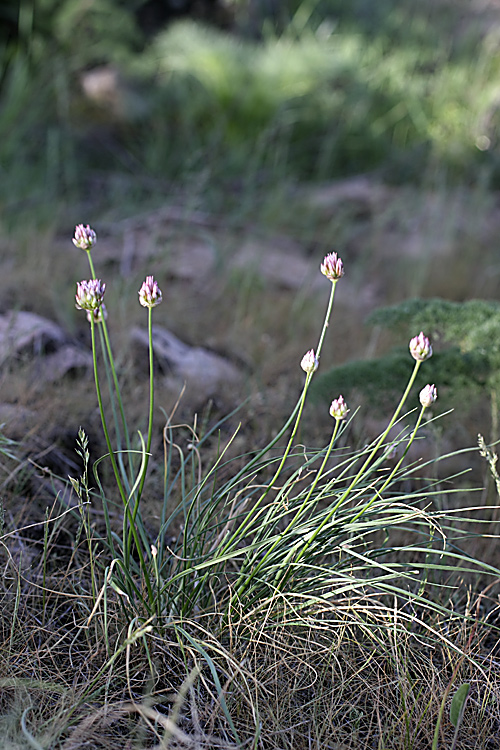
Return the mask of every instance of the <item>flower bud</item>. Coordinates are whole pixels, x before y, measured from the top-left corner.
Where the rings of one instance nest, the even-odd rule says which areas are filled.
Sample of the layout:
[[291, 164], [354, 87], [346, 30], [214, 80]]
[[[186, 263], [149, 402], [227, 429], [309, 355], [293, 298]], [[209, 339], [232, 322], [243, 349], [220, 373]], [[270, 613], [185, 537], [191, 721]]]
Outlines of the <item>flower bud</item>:
[[421, 405], [425, 408], [429, 408], [437, 399], [437, 390], [435, 385], [427, 384], [420, 392], [419, 397]]
[[316, 356], [315, 357], [314, 349], [311, 349], [304, 355], [301, 361], [301, 366], [304, 371], [309, 374], [314, 372], [318, 369], [319, 362]]
[[341, 420], [345, 419], [348, 412], [350, 411], [347, 407], [347, 405], [342, 395], [339, 395], [339, 397], [333, 400], [331, 404], [329, 412], [331, 416], [337, 420]]
[[87, 281], [82, 281], [77, 283], [76, 302], [77, 309], [82, 309], [90, 311], [95, 311], [102, 305], [106, 285], [99, 280], [95, 279]]
[[139, 295], [139, 301], [142, 306], [152, 308], [161, 303], [162, 299], [162, 293], [158, 285], [153, 276], [147, 276], [138, 293]]
[[93, 316], [93, 318], [95, 323], [100, 323], [107, 319], [108, 316], [106, 307], [103, 302], [99, 307], [93, 310], [87, 310], [87, 319], [90, 323]]
[[419, 335], [411, 339], [409, 346], [410, 352], [413, 358], [418, 361], [424, 361], [432, 356], [432, 347], [428, 338], [421, 332]]
[[95, 232], [89, 225], [85, 226], [82, 224], [78, 224], [75, 228], [74, 238], [72, 240], [74, 245], [79, 248], [89, 251], [97, 241], [97, 237]]
[[344, 267], [341, 259], [335, 251], [325, 256], [324, 260], [320, 267], [321, 271], [330, 281], [335, 282], [339, 280], [344, 274]]

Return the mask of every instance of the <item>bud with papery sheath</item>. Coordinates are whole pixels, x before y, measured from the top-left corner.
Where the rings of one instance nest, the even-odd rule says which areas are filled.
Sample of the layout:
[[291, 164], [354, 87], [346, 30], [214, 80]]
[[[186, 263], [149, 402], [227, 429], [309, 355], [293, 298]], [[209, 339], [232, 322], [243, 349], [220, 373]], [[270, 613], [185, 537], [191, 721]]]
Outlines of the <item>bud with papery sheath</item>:
[[334, 282], [338, 281], [344, 274], [344, 267], [341, 259], [335, 251], [325, 256], [324, 260], [320, 267], [321, 272], [331, 281]]
[[329, 412], [331, 416], [337, 420], [341, 420], [345, 419], [347, 414], [351, 410], [349, 410], [345, 401], [342, 395], [339, 395], [339, 397], [333, 400], [331, 404]]
[[437, 399], [437, 390], [435, 385], [427, 384], [420, 392], [419, 397], [421, 405], [425, 408], [429, 408]]
[[301, 361], [301, 366], [304, 371], [309, 374], [314, 372], [318, 369], [319, 362], [316, 356], [315, 357], [314, 349], [310, 349], [304, 356]]
[[420, 334], [411, 339], [409, 346], [410, 352], [413, 358], [418, 361], [424, 361], [432, 356], [432, 347], [428, 338], [421, 331]]

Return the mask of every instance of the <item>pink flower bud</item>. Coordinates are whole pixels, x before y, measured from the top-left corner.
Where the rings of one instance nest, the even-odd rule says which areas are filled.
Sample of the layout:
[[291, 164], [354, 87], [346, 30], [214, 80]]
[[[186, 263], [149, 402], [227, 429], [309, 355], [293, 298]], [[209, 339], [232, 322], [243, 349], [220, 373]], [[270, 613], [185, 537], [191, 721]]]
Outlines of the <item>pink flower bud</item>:
[[309, 374], [314, 372], [318, 369], [319, 362], [316, 356], [315, 357], [314, 349], [310, 349], [304, 356], [301, 361], [301, 366], [304, 371]]
[[350, 411], [347, 407], [347, 405], [342, 395], [339, 395], [339, 397], [333, 400], [331, 404], [329, 412], [331, 416], [337, 420], [341, 420], [345, 419], [348, 412]]
[[320, 267], [321, 271], [330, 281], [335, 282], [339, 280], [344, 274], [344, 267], [341, 259], [335, 251], [325, 256], [324, 260]]
[[152, 308], [161, 303], [162, 299], [162, 293], [158, 285], [153, 276], [147, 276], [138, 293], [139, 295], [139, 301], [142, 306]]
[[420, 392], [419, 397], [421, 405], [425, 408], [429, 408], [437, 399], [437, 390], [435, 385], [427, 384]]
[[432, 347], [428, 338], [421, 332], [419, 335], [411, 339], [409, 346], [410, 352], [413, 358], [418, 361], [424, 361], [432, 356]]
[[82, 224], [78, 224], [75, 228], [74, 238], [72, 240], [76, 247], [89, 251], [97, 241], [97, 237], [95, 232], [89, 225], [85, 226]]
[[107, 319], [108, 316], [105, 304], [103, 302], [98, 309], [91, 310], [87, 310], [87, 319], [90, 323], [93, 316], [93, 318], [95, 323], [100, 323]]
[[87, 281], [82, 281], [77, 283], [76, 302], [77, 309], [82, 309], [90, 311], [95, 311], [100, 307], [103, 301], [106, 285], [99, 280], [95, 279]]

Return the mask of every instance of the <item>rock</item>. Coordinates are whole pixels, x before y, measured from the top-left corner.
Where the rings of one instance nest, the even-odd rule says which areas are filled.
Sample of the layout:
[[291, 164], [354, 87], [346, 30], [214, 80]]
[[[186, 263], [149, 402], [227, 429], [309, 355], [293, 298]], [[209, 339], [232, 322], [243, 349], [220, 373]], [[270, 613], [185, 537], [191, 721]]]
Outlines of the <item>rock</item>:
[[317, 187], [309, 188], [304, 191], [304, 199], [310, 206], [319, 210], [333, 211], [343, 205], [349, 205], [363, 213], [371, 214], [379, 211], [386, 206], [391, 197], [393, 191], [386, 185], [375, 182], [371, 177], [361, 175], [351, 178], [325, 183]]
[[[156, 364], [165, 376], [166, 384], [178, 389], [185, 383], [190, 394], [196, 394], [200, 400], [223, 395], [228, 386], [237, 386], [241, 383], [242, 375], [239, 369], [225, 357], [201, 347], [192, 347], [186, 344], [165, 328], [154, 326], [153, 331], [153, 351]], [[142, 364], [147, 361], [148, 335], [147, 331], [135, 326], [130, 334], [135, 347], [137, 360]]]
[[35, 356], [48, 352], [55, 351], [61, 347], [66, 341], [66, 335], [61, 327], [48, 319], [30, 312], [12, 311], [0, 316], [0, 365], [5, 364], [8, 360], [26, 355]]
[[236, 254], [231, 264], [233, 268], [251, 273], [271, 283], [286, 289], [296, 290], [302, 288], [306, 282], [313, 278], [317, 270], [309, 259], [305, 258], [302, 248], [290, 239], [285, 242], [283, 237], [279, 241], [271, 242], [257, 239], [248, 239]]
[[57, 351], [44, 357], [38, 372], [39, 379], [44, 382], [56, 382], [68, 375], [76, 376], [84, 373], [92, 369], [93, 366], [92, 353], [86, 349], [71, 345], [65, 345]]

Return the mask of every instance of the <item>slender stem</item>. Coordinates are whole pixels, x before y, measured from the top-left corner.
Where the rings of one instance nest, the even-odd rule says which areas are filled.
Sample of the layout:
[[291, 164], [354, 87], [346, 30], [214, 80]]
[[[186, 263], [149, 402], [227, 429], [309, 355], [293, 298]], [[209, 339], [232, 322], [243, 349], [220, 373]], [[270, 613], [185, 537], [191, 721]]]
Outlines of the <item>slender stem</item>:
[[322, 463], [310, 488], [305, 499], [293, 518], [282, 533], [275, 541], [252, 572], [245, 582], [245, 589], [256, 573], [262, 568], [270, 554], [271, 554], [283, 538], [286, 538], [290, 531], [302, 515], [307, 506], [311, 496], [321, 477], [336, 440], [340, 424], [340, 420], [335, 420], [335, 424], [330, 442]]
[[[134, 539], [139, 555], [141, 567], [144, 567], [144, 561], [141, 552], [141, 547], [135, 526], [132, 519], [129, 504], [121, 479], [120, 474], [115, 458], [108, 431], [103, 405], [97, 367], [97, 355], [95, 337], [95, 322], [91, 314], [91, 335], [93, 358], [94, 377], [100, 414], [106, 443], [117, 485], [124, 507], [125, 515], [129, 515], [131, 522], [131, 527]], [[125, 544], [125, 533], [123, 537], [124, 545], [123, 553], [125, 566], [129, 569], [130, 553], [130, 545]]]
[[[271, 441], [247, 464], [236, 474], [231, 483], [231, 487], [236, 486], [238, 482], [243, 475], [248, 475], [249, 470], [278, 443], [293, 422], [298, 412], [302, 410], [304, 404], [305, 394], [309, 386], [310, 378], [305, 383], [304, 389], [287, 421]], [[337, 280], [332, 283], [331, 291], [322, 331], [316, 351], [316, 357], [319, 358], [332, 310], [335, 291]], [[294, 436], [297, 430], [294, 429]], [[272, 481], [275, 481], [276, 476]], [[261, 498], [258, 503], [263, 499]]]
[[[252, 508], [252, 513], [246, 519], [238, 531], [240, 538], [244, 535], [255, 514], [255, 512], [264, 500], [277, 480], [282, 470], [293, 444], [301, 418], [308, 389], [315, 371], [312, 371], [307, 374], [300, 400], [295, 423], [286, 448], [278, 467], [274, 475], [267, 485], [264, 491]], [[332, 283], [327, 310], [325, 314], [323, 326], [320, 338], [316, 352], [316, 357], [319, 358], [332, 311], [335, 292], [337, 281]], [[254, 574], [252, 574], [240, 587], [237, 594], [241, 594], [246, 588]], [[334, 446], [331, 441], [329, 451]], [[244, 571], [244, 565], [242, 565], [240, 573]], [[226, 549], [231, 540], [228, 540], [228, 544], [222, 550]]]
[[95, 337], [95, 322], [91, 314], [91, 334], [93, 361], [94, 376], [100, 415], [107, 447], [118, 488], [124, 505], [127, 505], [127, 500], [114, 454], [110, 439], [105, 416], [104, 411], [97, 367], [97, 355]]
[[[102, 318], [102, 329], [109, 361], [111, 369], [116, 398], [117, 400], [122, 422], [126, 443], [127, 451], [131, 450], [129, 434], [118, 380], [115, 366], [106, 322], [103, 315]], [[90, 269], [93, 279], [97, 279], [90, 251], [87, 251], [87, 253]]]
[[388, 426], [348, 487], [308, 540], [298, 555], [296, 563], [302, 558], [309, 547], [324, 527], [331, 519], [364, 475], [366, 470], [384, 441], [395, 422], [407, 398], [415, 379], [420, 366], [422, 362], [417, 360], [408, 384]]
[[316, 355], [318, 359], [319, 359], [324, 340], [329, 323], [330, 318], [333, 305], [334, 297], [336, 288], [337, 280], [334, 280], [332, 284], [327, 311], [325, 315], [322, 331], [320, 337], [316, 351]]
[[362, 516], [375, 501], [377, 497], [380, 497], [385, 489], [389, 484], [399, 469], [407, 453], [415, 438], [421, 423], [426, 407], [422, 406], [419, 416], [403, 454], [392, 470], [380, 489], [376, 493], [372, 498], [348, 523], [353, 524], [358, 518]]
[[150, 393], [148, 432], [144, 467], [137, 495], [136, 503], [136, 507], [138, 507], [145, 481], [150, 454], [152, 438], [154, 403], [154, 386], [153, 353], [152, 330], [152, 308], [148, 307], [148, 330], [149, 352]]

